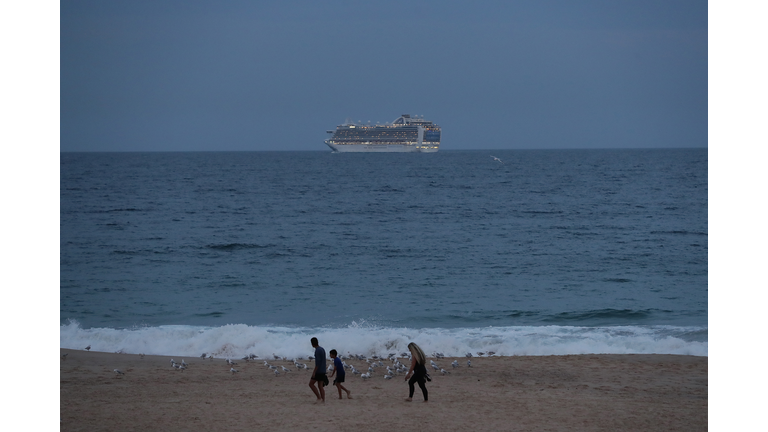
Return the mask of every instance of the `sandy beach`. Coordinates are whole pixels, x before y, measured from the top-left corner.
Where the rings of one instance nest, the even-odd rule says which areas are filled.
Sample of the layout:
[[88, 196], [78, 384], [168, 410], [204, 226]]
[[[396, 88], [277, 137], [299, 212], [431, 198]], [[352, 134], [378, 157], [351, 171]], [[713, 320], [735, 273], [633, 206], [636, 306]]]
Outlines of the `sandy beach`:
[[[234, 375], [224, 359], [183, 358], [189, 365], [185, 372], [171, 368], [171, 357], [180, 363], [183, 357], [105, 353], [62, 349], [60, 364], [60, 411], [62, 431], [214, 430], [219, 431], [246, 430], [384, 431], [407, 430], [418, 424], [425, 430], [496, 430], [513, 431], [620, 430], [625, 431], [706, 430], [708, 407], [708, 358], [676, 355], [582, 355], [560, 356], [473, 357], [471, 369], [467, 367], [465, 358], [457, 359], [462, 367], [450, 368], [453, 357], [436, 361], [451, 374], [431, 373], [432, 381], [428, 383], [429, 402], [424, 404], [418, 386], [412, 403], [405, 402], [409, 388], [402, 375], [386, 381], [383, 377], [385, 368], [377, 369], [367, 382], [348, 371], [345, 386], [352, 391], [352, 399], [339, 400], [336, 387], [326, 386], [326, 404], [317, 404], [309, 386], [310, 371], [296, 369], [291, 361], [270, 361], [273, 365], [287, 367], [293, 371], [277, 376], [260, 361], [238, 361]], [[361, 369], [364, 361], [347, 361]]]

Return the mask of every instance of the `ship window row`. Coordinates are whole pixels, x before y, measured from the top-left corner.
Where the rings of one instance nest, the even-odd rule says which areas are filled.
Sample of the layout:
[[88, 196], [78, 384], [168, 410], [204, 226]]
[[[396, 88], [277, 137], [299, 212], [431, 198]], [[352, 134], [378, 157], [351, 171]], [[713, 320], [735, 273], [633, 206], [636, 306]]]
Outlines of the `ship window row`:
[[377, 139], [382, 138], [399, 138], [418, 137], [418, 133], [374, 133], [368, 134], [365, 133], [361, 134], [336, 134], [335, 138], [361, 138], [359, 139], [367, 138], [373, 138]]

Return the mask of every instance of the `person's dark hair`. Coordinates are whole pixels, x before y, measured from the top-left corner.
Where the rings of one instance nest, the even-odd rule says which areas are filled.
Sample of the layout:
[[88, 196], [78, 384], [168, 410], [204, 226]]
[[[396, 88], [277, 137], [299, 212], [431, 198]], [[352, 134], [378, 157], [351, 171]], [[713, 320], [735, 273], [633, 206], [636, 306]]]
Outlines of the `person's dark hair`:
[[329, 353], [332, 355], [337, 355], [337, 351], [335, 349], [331, 349]]
[[312, 346], [316, 346], [320, 345], [318, 343], [318, 339], [316, 337], [312, 337], [311, 340], [311, 341]]

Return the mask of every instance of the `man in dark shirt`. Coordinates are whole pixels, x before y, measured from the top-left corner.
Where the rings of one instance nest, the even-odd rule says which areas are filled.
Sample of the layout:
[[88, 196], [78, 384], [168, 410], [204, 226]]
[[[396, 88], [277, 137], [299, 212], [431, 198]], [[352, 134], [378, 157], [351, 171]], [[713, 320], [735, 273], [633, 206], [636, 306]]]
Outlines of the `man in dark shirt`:
[[[314, 358], [315, 356], [315, 367], [313, 371], [309, 385], [317, 398], [316, 403], [325, 403], [325, 394], [324, 387], [328, 382], [326, 371], [326, 354], [324, 349], [319, 346], [317, 338], [313, 337], [311, 340], [311, 344], [315, 349]], [[315, 387], [315, 383], [318, 383], [318, 388]]]

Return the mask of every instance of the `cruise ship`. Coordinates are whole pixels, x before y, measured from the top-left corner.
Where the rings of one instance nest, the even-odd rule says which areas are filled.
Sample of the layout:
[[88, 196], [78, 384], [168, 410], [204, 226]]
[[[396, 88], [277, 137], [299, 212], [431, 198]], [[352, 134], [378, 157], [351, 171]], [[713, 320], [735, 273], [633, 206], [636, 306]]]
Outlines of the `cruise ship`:
[[348, 120], [344, 124], [337, 126], [336, 130], [328, 130], [327, 133], [331, 135], [325, 142], [334, 152], [437, 152], [439, 147], [441, 135], [441, 127], [418, 116], [412, 117], [408, 114], [403, 114], [391, 123], [374, 125], [354, 123]]

